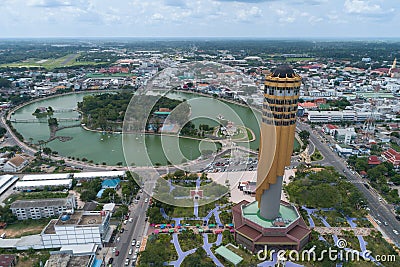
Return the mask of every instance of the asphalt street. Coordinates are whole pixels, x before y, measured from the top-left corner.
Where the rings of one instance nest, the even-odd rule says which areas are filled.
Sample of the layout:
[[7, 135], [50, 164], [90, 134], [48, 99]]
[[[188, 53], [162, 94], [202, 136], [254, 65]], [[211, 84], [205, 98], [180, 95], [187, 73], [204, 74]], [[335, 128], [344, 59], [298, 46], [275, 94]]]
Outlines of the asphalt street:
[[[135, 253], [136, 247], [131, 245], [133, 239], [142, 242], [142, 238], [147, 234], [144, 233], [146, 226], [146, 213], [149, 206], [149, 201], [146, 202], [146, 199], [150, 200], [153, 191], [157, 180], [158, 176], [154, 176], [150, 177], [147, 176], [147, 178], [144, 182], [143, 188], [143, 192], [138, 194], [140, 197], [138, 203], [130, 205], [130, 212], [129, 217], [132, 218], [132, 222], [127, 221], [127, 224], [122, 224], [122, 227], [126, 230], [121, 234], [116, 235], [120, 236], [120, 240], [116, 244], [116, 248], [121, 253], [116, 258], [113, 254], [114, 260], [113, 266], [124, 266], [127, 257], [129, 260], [129, 266], [131, 266], [132, 258]], [[133, 253], [129, 256], [129, 250], [131, 248], [133, 249]], [[143, 178], [148, 173], [139, 173]]]

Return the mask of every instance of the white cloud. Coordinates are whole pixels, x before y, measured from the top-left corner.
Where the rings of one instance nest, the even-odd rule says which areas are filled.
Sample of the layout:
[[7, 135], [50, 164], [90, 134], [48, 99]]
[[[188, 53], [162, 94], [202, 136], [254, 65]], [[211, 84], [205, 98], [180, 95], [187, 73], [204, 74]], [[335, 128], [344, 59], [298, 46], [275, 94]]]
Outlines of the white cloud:
[[1, 37], [26, 36], [167, 36], [251, 36], [268, 37], [291, 36], [296, 33], [298, 37], [307, 36], [360, 36], [360, 33], [370, 36], [399, 36], [398, 32], [394, 31], [392, 27], [380, 27], [389, 21], [393, 25], [400, 25], [400, 14], [398, 4], [399, 0], [243, 0], [115, 0], [109, 1], [101, 0], [0, 0], [0, 21]]
[[255, 6], [253, 6], [249, 8], [243, 8], [239, 10], [236, 14], [237, 20], [242, 21], [250, 21], [260, 17], [262, 13], [261, 9]]
[[358, 13], [356, 14], [367, 13], [369, 14], [374, 13], [381, 13], [382, 9], [380, 5], [371, 3], [371, 1], [357, 0], [346, 0], [344, 4], [345, 10], [349, 13]]
[[62, 7], [65, 6], [70, 6], [72, 5], [70, 1], [58, 0], [29, 0], [28, 3], [29, 6], [37, 7], [56, 8]]

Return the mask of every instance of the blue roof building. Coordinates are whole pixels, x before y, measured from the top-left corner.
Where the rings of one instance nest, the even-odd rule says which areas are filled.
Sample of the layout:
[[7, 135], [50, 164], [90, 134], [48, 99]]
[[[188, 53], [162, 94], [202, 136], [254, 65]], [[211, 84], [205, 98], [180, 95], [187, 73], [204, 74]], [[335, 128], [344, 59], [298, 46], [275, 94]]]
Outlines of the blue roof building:
[[103, 189], [107, 188], [111, 188], [116, 189], [121, 181], [121, 180], [117, 178], [118, 179], [107, 179], [103, 181], [102, 182], [102, 187]]

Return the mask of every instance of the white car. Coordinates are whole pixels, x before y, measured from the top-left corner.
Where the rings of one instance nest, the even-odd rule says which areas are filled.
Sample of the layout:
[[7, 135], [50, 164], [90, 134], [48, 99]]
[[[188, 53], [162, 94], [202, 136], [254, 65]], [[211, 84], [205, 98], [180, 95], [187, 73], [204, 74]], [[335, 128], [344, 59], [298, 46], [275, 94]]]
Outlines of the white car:
[[140, 248], [140, 243], [142, 243], [138, 240], [136, 243], [136, 248]]
[[131, 218], [133, 217], [129, 218], [129, 222], [133, 223], [131, 222], [133, 222], [133, 218]]
[[125, 262], [125, 266], [128, 266], [129, 264], [130, 259], [128, 258], [126, 258]]
[[126, 225], [128, 221], [126, 220], [125, 219], [123, 223]]
[[393, 233], [397, 235], [399, 235], [399, 232], [397, 230], [393, 229]]
[[148, 202], [148, 198], [146, 198], [145, 201], [146, 204]]
[[112, 250], [112, 253], [115, 253], [116, 252], [116, 248], [115, 246]]
[[133, 249], [131, 248], [128, 253], [130, 256], [133, 252]]

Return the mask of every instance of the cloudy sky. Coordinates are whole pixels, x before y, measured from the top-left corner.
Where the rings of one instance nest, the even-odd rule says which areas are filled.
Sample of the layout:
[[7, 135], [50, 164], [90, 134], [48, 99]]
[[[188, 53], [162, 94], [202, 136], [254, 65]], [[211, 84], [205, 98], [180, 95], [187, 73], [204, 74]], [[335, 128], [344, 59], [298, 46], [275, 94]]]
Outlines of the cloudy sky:
[[0, 0], [0, 38], [11, 37], [240, 37], [283, 38], [292, 37], [296, 38], [353, 37], [370, 37], [374, 38], [385, 37], [399, 37], [400, 13], [399, 0]]

